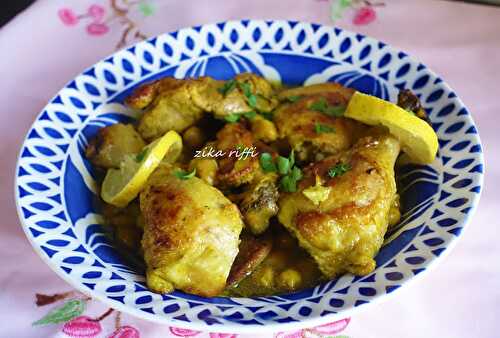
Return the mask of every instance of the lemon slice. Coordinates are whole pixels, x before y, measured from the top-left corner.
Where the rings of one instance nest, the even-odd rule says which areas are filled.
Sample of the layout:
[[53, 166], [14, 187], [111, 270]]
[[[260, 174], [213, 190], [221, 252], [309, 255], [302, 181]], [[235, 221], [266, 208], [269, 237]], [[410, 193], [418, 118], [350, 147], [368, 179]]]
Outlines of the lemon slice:
[[124, 207], [136, 197], [145, 184], [149, 176], [158, 166], [163, 159], [171, 163], [175, 161], [182, 151], [182, 137], [174, 131], [168, 131], [165, 135], [148, 145], [136, 156], [132, 156], [125, 158], [120, 165], [120, 169], [108, 169], [101, 188], [101, 196], [104, 201], [118, 207]]
[[369, 125], [381, 125], [387, 127], [392, 135], [396, 137], [400, 141], [402, 149], [409, 157], [412, 162], [420, 164], [428, 164], [434, 161], [438, 148], [438, 139], [436, 134], [429, 124], [415, 115], [392, 103], [373, 96], [367, 95], [359, 92], [355, 92], [350, 100], [345, 112], [343, 116], [354, 119]]

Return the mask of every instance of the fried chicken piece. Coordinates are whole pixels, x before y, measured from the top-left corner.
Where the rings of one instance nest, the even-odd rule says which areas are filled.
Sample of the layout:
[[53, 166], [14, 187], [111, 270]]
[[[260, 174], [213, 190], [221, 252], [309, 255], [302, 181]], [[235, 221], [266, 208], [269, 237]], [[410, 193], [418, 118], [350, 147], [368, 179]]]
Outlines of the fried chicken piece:
[[254, 157], [250, 156], [246, 158], [239, 159], [236, 155], [236, 151], [254, 147], [255, 141], [251, 132], [246, 128], [245, 123], [228, 123], [217, 133], [215, 145], [216, 149], [225, 152], [226, 156], [217, 158], [218, 164], [217, 181], [217, 185], [223, 188], [230, 187], [237, 187], [251, 182], [260, 171], [260, 167], [258, 157]]
[[106, 169], [111, 168], [119, 168], [121, 163], [126, 156], [134, 155], [139, 153], [145, 145], [144, 141], [134, 128], [133, 126], [120, 123], [117, 123], [100, 129], [94, 138], [91, 139], [85, 151], [85, 155], [93, 165]]
[[[278, 95], [281, 100], [290, 100], [292, 97], [294, 102], [283, 103], [277, 110], [274, 117], [274, 122], [278, 128], [279, 136], [286, 139], [294, 150], [299, 161], [308, 162], [318, 160], [328, 155], [350, 148], [357, 138], [358, 131], [362, 128], [361, 124], [353, 120], [332, 116], [341, 114], [342, 107], [346, 106], [354, 90], [342, 86], [336, 83], [321, 84], [284, 90]], [[328, 111], [333, 107], [338, 107], [339, 113]]]
[[[145, 110], [140, 119], [138, 129], [141, 135], [148, 140], [152, 140], [163, 135], [167, 131], [172, 130], [182, 132], [200, 120], [204, 112], [212, 113], [216, 118], [223, 119], [230, 114], [240, 114], [254, 110], [249, 104], [248, 94], [250, 93], [255, 96], [256, 109], [265, 112], [271, 111], [277, 104], [277, 100], [272, 98], [273, 88], [266, 79], [253, 74], [246, 73], [235, 76], [235, 84], [230, 90], [222, 91], [225, 82], [216, 80], [209, 77], [202, 77], [194, 79], [177, 79], [170, 77], [165, 78], [141, 86], [130, 96], [126, 99], [126, 103], [132, 108]], [[243, 87], [249, 89], [247, 94]]]
[[237, 199], [246, 226], [256, 235], [263, 233], [268, 227], [270, 218], [276, 215], [278, 211], [277, 201], [279, 196], [276, 183], [278, 179], [277, 175], [273, 173], [264, 173], [261, 169], [258, 156], [239, 159], [234, 156], [230, 156], [231, 151], [234, 151], [236, 146], [239, 150], [254, 148], [256, 154], [264, 149], [267, 151], [273, 151], [264, 144], [255, 140], [253, 134], [249, 131], [244, 123], [232, 123], [226, 125], [217, 133], [216, 148], [226, 152], [227, 156], [218, 160], [217, 185], [223, 188], [227, 188], [243, 186], [243, 191]]
[[[304, 170], [304, 179], [300, 182], [298, 192], [282, 195], [279, 202], [280, 208], [278, 216], [280, 222], [299, 240], [299, 244], [308, 251], [318, 264], [320, 269], [327, 277], [332, 278], [346, 272], [364, 276], [375, 269], [374, 257], [382, 245], [389, 221], [390, 210], [396, 196], [396, 187], [393, 167], [400, 150], [399, 142], [390, 135], [366, 136], [359, 140], [352, 149], [312, 164]], [[323, 183], [323, 187], [328, 187], [326, 198], [317, 205], [304, 195], [303, 190], [316, 184], [317, 176]], [[334, 170], [340, 163], [347, 172], [343, 173]]]
[[257, 237], [247, 234], [243, 234], [240, 238], [239, 252], [232, 266], [227, 282], [227, 286], [230, 287], [236, 285], [255, 270], [258, 265], [267, 257], [271, 250], [273, 245], [272, 237], [268, 234], [263, 236]]
[[147, 270], [147, 283], [149, 288], [160, 293], [172, 292], [174, 288], [198, 295], [209, 297], [218, 295], [224, 288], [233, 262], [238, 252], [239, 237], [243, 224], [238, 208], [232, 203], [218, 190], [196, 177], [184, 180], [175, 176], [175, 168], [167, 165], [161, 165], [148, 180], [147, 187], [140, 193], [140, 206], [144, 219], [144, 233], [142, 244]]
[[278, 177], [276, 173], [269, 173], [258, 177], [247, 187], [242, 195], [242, 199], [239, 205], [240, 210], [243, 216], [246, 226], [250, 229], [253, 234], [258, 235], [262, 233], [268, 228], [270, 219], [270, 218], [278, 214], [278, 208], [277, 201], [279, 197], [278, 189], [276, 184]]
[[[250, 73], [243, 73], [235, 76], [233, 88], [222, 94], [219, 90], [223, 83], [219, 82], [217, 89], [217, 95], [213, 95], [213, 99], [203, 102], [205, 110], [213, 113], [216, 118], [223, 119], [228, 115], [245, 113], [256, 109], [261, 112], [270, 112], [277, 106], [278, 101], [274, 96], [274, 90], [270, 83], [265, 79], [257, 75]], [[248, 94], [255, 95], [255, 108], [250, 105]], [[244, 91], [247, 86], [248, 92]]]
[[215, 81], [215, 80], [208, 78], [181, 80], [173, 78], [165, 78], [142, 86], [126, 99], [126, 103], [133, 108], [138, 109], [146, 109], [139, 119], [138, 130], [144, 139], [150, 141], [161, 136], [169, 130], [174, 130], [178, 132], [183, 131], [198, 121], [203, 116], [203, 109], [193, 103], [193, 95], [199, 91], [208, 91]]
[[245, 158], [237, 158], [238, 151], [242, 154], [245, 149], [254, 149], [254, 155], [265, 147], [265, 151], [273, 151], [260, 142], [255, 140], [246, 123], [228, 123], [218, 132], [216, 141], [207, 143], [203, 151], [208, 153], [208, 149], [225, 152], [225, 156], [214, 158], [193, 158], [190, 163], [190, 169], [196, 169], [199, 177], [209, 184], [225, 190], [233, 188], [241, 187], [242, 192], [232, 197], [239, 206], [246, 224], [254, 234], [261, 234], [267, 229], [270, 218], [277, 214], [278, 210], [277, 201], [279, 196], [276, 184], [278, 177], [275, 173], [264, 173], [261, 169], [258, 156], [249, 156]]

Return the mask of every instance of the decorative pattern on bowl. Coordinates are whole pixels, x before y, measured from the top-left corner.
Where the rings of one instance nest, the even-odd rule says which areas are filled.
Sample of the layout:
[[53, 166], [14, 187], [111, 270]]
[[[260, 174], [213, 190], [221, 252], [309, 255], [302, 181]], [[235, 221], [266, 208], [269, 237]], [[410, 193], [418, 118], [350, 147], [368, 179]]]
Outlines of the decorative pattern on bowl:
[[[482, 183], [483, 161], [479, 136], [469, 113], [457, 96], [442, 80], [423, 65], [410, 59], [407, 55], [373, 39], [336, 28], [307, 23], [280, 21], [233, 21], [185, 29], [153, 38], [116, 53], [88, 69], [65, 86], [43, 110], [28, 133], [19, 156], [15, 189], [18, 211], [23, 227], [35, 250], [61, 277], [80, 290], [120, 310], [148, 319], [194, 329], [228, 332], [253, 332], [264, 329], [286, 329], [316, 325], [330, 321], [339, 313], [343, 315], [392, 292], [424, 270], [456, 241], [478, 201]], [[206, 75], [224, 80], [247, 70], [290, 85], [334, 81], [395, 102], [399, 88], [410, 88], [421, 98], [439, 138], [439, 156], [431, 166], [408, 166], [401, 169], [399, 175], [403, 216], [400, 224], [388, 234], [386, 242], [377, 257], [377, 269], [365, 277], [345, 276], [303, 291], [279, 296], [250, 298], [205, 298], [178, 292], [166, 295], [153, 294], [146, 288], [143, 275], [128, 265], [108, 240], [95, 207], [97, 187], [91, 167], [82, 154], [89, 139], [103, 126], [133, 119], [133, 114], [122, 104], [123, 100], [138, 84], [165, 76], [192, 77]]]

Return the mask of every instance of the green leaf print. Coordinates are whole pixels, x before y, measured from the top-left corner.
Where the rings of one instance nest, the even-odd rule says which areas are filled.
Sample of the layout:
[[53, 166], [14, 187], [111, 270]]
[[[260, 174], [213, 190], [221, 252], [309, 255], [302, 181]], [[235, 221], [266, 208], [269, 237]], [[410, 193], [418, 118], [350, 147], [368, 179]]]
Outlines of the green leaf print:
[[330, 11], [331, 20], [334, 21], [341, 18], [343, 15], [345, 10], [352, 6], [352, 0], [334, 0], [331, 5], [331, 13]]
[[143, 1], [139, 3], [139, 9], [144, 16], [150, 16], [154, 14], [154, 9], [153, 5], [150, 4], [145, 1]]
[[340, 6], [345, 8], [351, 6], [352, 2], [352, 0], [339, 0], [339, 2]]
[[86, 305], [86, 301], [79, 299], [67, 300], [62, 306], [56, 308], [51, 311], [41, 319], [33, 323], [32, 325], [37, 325], [54, 324], [66, 322], [80, 315], [84, 312]]

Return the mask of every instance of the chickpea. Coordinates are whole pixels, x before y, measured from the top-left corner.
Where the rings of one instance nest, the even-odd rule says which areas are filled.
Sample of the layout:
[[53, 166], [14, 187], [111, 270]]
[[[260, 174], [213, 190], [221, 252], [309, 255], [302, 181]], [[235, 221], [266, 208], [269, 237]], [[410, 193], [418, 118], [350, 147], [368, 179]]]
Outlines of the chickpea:
[[196, 173], [198, 177], [205, 181], [207, 184], [212, 185], [214, 184], [218, 168], [217, 160], [212, 159], [202, 158], [198, 158], [191, 161], [190, 166], [190, 170], [196, 169]]
[[388, 222], [389, 226], [393, 226], [397, 224], [399, 222], [401, 215], [400, 216], [400, 211], [398, 208], [392, 207], [391, 207], [389, 211], [389, 213]]
[[253, 134], [256, 139], [261, 140], [265, 142], [272, 142], [278, 138], [278, 133], [276, 128], [273, 122], [265, 119], [260, 116], [256, 116], [251, 123], [251, 129]]
[[301, 286], [300, 285], [302, 281], [302, 277], [301, 275], [297, 270], [293, 269], [286, 269], [285, 271], [281, 272], [281, 273], [278, 278], [278, 281], [279, 285], [289, 290], [294, 290]]
[[195, 149], [200, 148], [204, 144], [206, 140], [206, 136], [200, 128], [196, 126], [190, 126], [183, 134], [183, 140], [187, 146], [188, 146]]
[[272, 288], [274, 284], [274, 275], [275, 273], [273, 268], [269, 266], [265, 266], [261, 271], [258, 282], [263, 286], [268, 288]]

